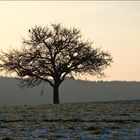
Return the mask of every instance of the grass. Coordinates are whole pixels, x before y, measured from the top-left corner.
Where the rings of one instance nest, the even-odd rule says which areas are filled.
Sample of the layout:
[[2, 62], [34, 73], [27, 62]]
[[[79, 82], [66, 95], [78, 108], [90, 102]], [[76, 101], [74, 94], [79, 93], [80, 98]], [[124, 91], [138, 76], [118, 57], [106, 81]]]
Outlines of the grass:
[[14, 139], [38, 139], [42, 140], [46, 138], [49, 139], [57, 139], [61, 138], [70, 139], [98, 139], [102, 140], [111, 139], [133, 139], [138, 137], [140, 140], [140, 103], [130, 102], [100, 102], [96, 103], [80, 103], [53, 105], [42, 105], [30, 106], [32, 105], [22, 106], [0, 107], [0, 137], [4, 138], [5, 137], [10, 137]]

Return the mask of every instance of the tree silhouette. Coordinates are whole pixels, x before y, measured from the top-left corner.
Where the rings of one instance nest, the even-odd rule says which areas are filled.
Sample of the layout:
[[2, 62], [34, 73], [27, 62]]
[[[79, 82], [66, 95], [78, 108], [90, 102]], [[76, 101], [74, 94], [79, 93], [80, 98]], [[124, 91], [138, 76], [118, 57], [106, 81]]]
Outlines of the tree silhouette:
[[23, 45], [20, 50], [16, 49], [12, 49], [8, 52], [1, 52], [0, 59], [0, 70], [12, 73], [16, 73], [20, 82], [20, 87], [33, 87], [40, 84], [40, 83], [45, 82], [49, 83], [53, 88], [53, 103], [58, 105], [59, 101], [59, 87], [61, 83], [65, 80], [65, 77], [70, 77], [74, 78], [83, 75], [90, 74], [88, 75], [102, 76], [104, 75], [103, 71], [108, 65], [109, 67], [112, 60], [111, 55], [107, 52], [101, 51], [100, 49], [92, 47], [92, 43], [89, 41], [83, 41], [81, 33], [79, 29], [73, 28], [68, 28], [64, 27], [60, 24], [51, 24], [51, 26], [42, 27], [40, 26], [36, 26], [28, 31], [28, 39], [23, 39]]

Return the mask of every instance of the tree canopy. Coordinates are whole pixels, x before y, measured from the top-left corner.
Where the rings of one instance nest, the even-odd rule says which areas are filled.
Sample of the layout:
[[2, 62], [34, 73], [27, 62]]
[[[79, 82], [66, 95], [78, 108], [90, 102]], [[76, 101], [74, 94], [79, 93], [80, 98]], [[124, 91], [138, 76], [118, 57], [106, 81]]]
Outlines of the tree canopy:
[[[21, 82], [19, 86], [26, 87], [33, 87], [39, 84], [44, 81], [50, 84], [54, 89], [58, 88], [60, 84], [64, 81], [65, 77], [70, 77], [75, 78], [76, 76], [89, 74], [96, 76], [104, 76], [103, 70], [108, 66], [110, 66], [112, 59], [111, 55], [107, 52], [100, 50], [102, 49], [92, 47], [92, 42], [82, 39], [81, 31], [75, 28], [68, 28], [64, 27], [60, 24], [51, 24], [51, 26], [41, 27], [43, 26], [36, 26], [28, 31], [28, 39], [23, 39], [23, 45], [20, 50], [16, 49], [12, 49], [8, 52], [2, 52], [0, 56], [0, 70], [12, 73], [16, 73]], [[54, 101], [55, 104], [60, 102]]]

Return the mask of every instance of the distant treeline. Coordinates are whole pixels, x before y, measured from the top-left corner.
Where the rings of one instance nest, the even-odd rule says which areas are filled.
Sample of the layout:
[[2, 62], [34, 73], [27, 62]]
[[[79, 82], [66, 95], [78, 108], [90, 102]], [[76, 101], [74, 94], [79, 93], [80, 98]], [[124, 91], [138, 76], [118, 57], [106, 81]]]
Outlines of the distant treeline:
[[[66, 79], [60, 88], [60, 102], [62, 103], [67, 102], [87, 102], [108, 101], [129, 100], [139, 100], [140, 98], [140, 82], [134, 81], [94, 81], [96, 82], [78, 80]], [[4, 77], [0, 77], [0, 105], [10, 105], [37, 104], [41, 104], [52, 103], [52, 88], [47, 84], [43, 86], [43, 84], [34, 88], [24, 89], [20, 89], [17, 85], [17, 80], [14, 78]], [[44, 91], [43, 96], [41, 93], [42, 89], [44, 87]]]

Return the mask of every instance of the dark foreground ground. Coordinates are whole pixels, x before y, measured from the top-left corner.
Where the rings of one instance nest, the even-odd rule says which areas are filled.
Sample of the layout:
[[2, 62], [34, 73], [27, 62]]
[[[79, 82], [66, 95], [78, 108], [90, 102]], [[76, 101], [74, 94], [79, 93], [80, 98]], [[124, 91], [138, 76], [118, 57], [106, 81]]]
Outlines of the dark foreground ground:
[[75, 103], [71, 104], [49, 105], [25, 106], [19, 106], [7, 107], [9, 106], [0, 107], [0, 139], [8, 137], [15, 140], [36, 140], [55, 139], [60, 140], [67, 139], [78, 140], [76, 139], [85, 140], [140, 140], [140, 102], [136, 101], [130, 102], [109, 102], [87, 103]]

